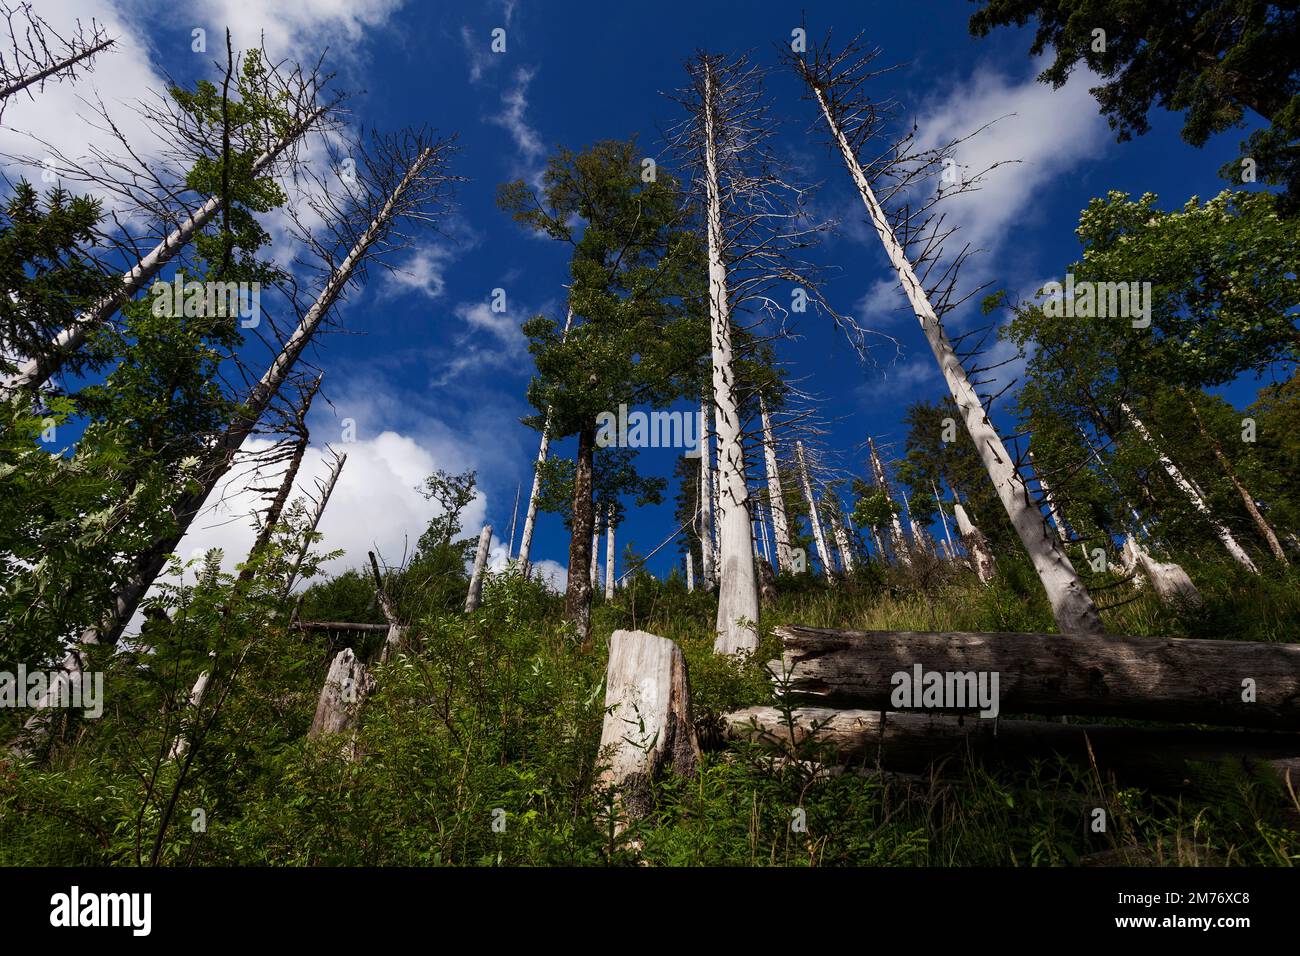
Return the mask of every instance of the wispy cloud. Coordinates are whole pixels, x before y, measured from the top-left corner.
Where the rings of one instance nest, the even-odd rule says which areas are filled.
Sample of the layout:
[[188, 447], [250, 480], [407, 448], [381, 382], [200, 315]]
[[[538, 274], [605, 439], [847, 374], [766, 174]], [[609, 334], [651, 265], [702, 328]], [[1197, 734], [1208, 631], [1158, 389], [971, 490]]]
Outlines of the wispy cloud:
[[539, 177], [542, 167], [542, 159], [546, 150], [540, 134], [527, 120], [528, 100], [528, 89], [537, 72], [532, 67], [519, 67], [515, 72], [513, 85], [504, 91], [501, 98], [502, 108], [498, 113], [487, 116], [486, 121], [507, 130], [515, 146], [520, 176], [532, 182]]

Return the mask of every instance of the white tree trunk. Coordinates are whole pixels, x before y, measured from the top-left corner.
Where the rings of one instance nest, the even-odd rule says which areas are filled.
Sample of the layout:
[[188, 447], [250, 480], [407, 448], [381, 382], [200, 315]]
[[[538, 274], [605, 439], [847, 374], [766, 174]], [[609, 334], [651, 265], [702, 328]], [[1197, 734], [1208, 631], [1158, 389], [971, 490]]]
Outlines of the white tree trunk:
[[600, 531], [599, 525], [599, 521], [594, 519], [593, 522], [593, 530], [590, 554], [589, 582], [593, 595], [597, 586], [599, 579], [599, 568], [598, 555]]
[[961, 503], [955, 501], [953, 508], [959, 531], [967, 551], [970, 556], [976, 572], [981, 582], [987, 585], [995, 576], [995, 563], [986, 538], [972, 522]]
[[704, 98], [705, 172], [713, 394], [718, 439], [719, 511], [719, 603], [716, 624], [715, 653], [732, 654], [756, 649], [759, 640], [754, 628], [759, 619], [759, 602], [748, 505], [748, 492], [739, 408], [734, 392], [735, 384], [727, 271], [723, 256], [724, 245], [721, 191], [718, 170], [715, 113], [716, 80], [706, 62]]
[[814, 499], [801, 440], [796, 442], [796, 463], [799, 473], [803, 492], [809, 511], [809, 519], [819, 560], [822, 565], [824, 574], [830, 583], [834, 580], [834, 571], [815, 500]]
[[838, 518], [831, 517], [832, 533], [836, 543], [842, 569], [846, 573], [851, 573], [854, 569], [854, 562], [849, 538], [845, 528]]
[[764, 402], [760, 396], [760, 406], [767, 485], [776, 547], [777, 569], [779, 573], [789, 573], [792, 569], [792, 558], [789, 528], [777, 460], [775, 443], [770, 419]]
[[[0, 395], [13, 390], [39, 387], [56, 374], [63, 362], [63, 357], [75, 353], [84, 345], [89, 332], [112, 317], [124, 303], [147, 285], [224, 207], [222, 197], [215, 196], [208, 199], [121, 277], [121, 285], [82, 313], [50, 342], [46, 356], [31, 359], [22, 365], [0, 388]], [[254, 177], [266, 171], [286, 148], [318, 121], [327, 110], [324, 106], [313, 112], [255, 160], [250, 171]]]
[[1068, 531], [1062, 515], [1058, 509], [1051, 492], [1049, 484], [1045, 477], [1038, 472], [1032, 450], [1028, 452], [1029, 461], [1041, 488], [1049, 516], [1059, 538], [1063, 544], [1068, 543]]
[[1030, 505], [1025, 485], [948, 339], [923, 287], [892, 230], [842, 129], [836, 122], [822, 90], [813, 87], [813, 93], [834, 136], [874, 226], [939, 365], [969, 433], [1003, 505], [1042, 582], [1061, 633], [1105, 633], [1097, 608], [1070, 562], [1046, 528], [1041, 514]]
[[598, 754], [611, 754], [598, 777], [598, 786], [615, 790], [625, 816], [635, 819], [645, 814], [651, 807], [653, 779], [662, 771], [692, 777], [700, 760], [700, 751], [694, 730], [686, 665], [682, 652], [673, 641], [641, 631], [616, 630], [611, 637], [606, 677], [605, 714]]
[[[208, 689], [210, 672], [205, 670], [199, 676], [193, 686], [189, 699], [189, 705], [185, 715], [191, 719], [197, 716], [202, 707]], [[173, 743], [168, 755], [168, 759], [177, 760], [184, 756], [189, 747], [189, 741], [183, 729]], [[215, 657], [215, 651], [209, 654], [210, 659]]]
[[695, 579], [693, 554], [689, 549], [685, 556], [686, 580], [688, 592], [694, 593], [695, 588]]
[[[348, 455], [344, 454], [336, 458], [330, 469], [330, 473], [323, 488], [309, 525], [309, 531], [314, 533], [317, 529]], [[290, 594], [309, 548], [309, 540], [305, 535], [285, 582], [281, 595], [282, 601]]]
[[890, 542], [895, 557], [902, 565], [910, 565], [910, 553], [907, 540], [898, 514], [892, 510], [893, 500], [882, 464], [875, 448], [873, 439], [869, 436], [868, 441], [870, 453], [870, 462], [876, 485], [884, 494], [891, 507]]
[[98, 631], [109, 644], [115, 643], [149, 588], [166, 563], [168, 556], [180, 542], [205, 501], [228, 470], [235, 456], [281, 387], [304, 350], [317, 332], [325, 316], [343, 291], [370, 248], [385, 230], [402, 196], [435, 158], [436, 150], [427, 147], [412, 164], [376, 216], [339, 266], [331, 273], [323, 289], [257, 384], [252, 389], [232, 422], [200, 463], [196, 472], [199, 490], [183, 497], [177, 508], [176, 529], [168, 537], [157, 541], [138, 558], [131, 577], [115, 596], [105, 624]]
[[1120, 409], [1145, 443], [1155, 451], [1162, 466], [1174, 483], [1199, 513], [1208, 521], [1231, 556], [1251, 572], [1258, 574], [1258, 569], [1249, 555], [1235, 539], [1230, 530], [1213, 515], [1203, 497], [1155, 442], [1145, 425], [1126, 402], [1120, 402]]
[[699, 536], [701, 547], [701, 588], [707, 592], [714, 588], [714, 568], [713, 495], [711, 423], [712, 417], [709, 403], [701, 402], [700, 475], [698, 498], [700, 519]]
[[468, 590], [465, 608], [466, 613], [473, 613], [480, 606], [484, 573], [486, 568], [492, 535], [492, 529], [491, 525], [485, 525], [481, 532]]
[[1182, 567], [1175, 563], [1155, 560], [1131, 535], [1126, 537], [1124, 545], [1124, 567], [1126, 571], [1136, 569], [1133, 579], [1135, 587], [1140, 588], [1143, 575], [1149, 579], [1155, 591], [1164, 603], [1174, 606], [1200, 607], [1203, 603], [1202, 596]]
[[606, 600], [612, 600], [614, 593], [615, 571], [615, 529], [612, 521], [613, 515], [612, 505], [607, 511], [606, 520], [606, 558], [604, 591]]
[[308, 739], [317, 739], [329, 735], [354, 731], [358, 725], [361, 707], [365, 699], [374, 689], [374, 681], [363, 663], [357, 659], [351, 648], [345, 648], [337, 655], [332, 663], [318, 700], [318, 705], [308, 735]]
[[940, 515], [945, 538], [947, 554], [949, 560], [954, 560], [957, 556], [957, 552], [951, 536], [947, 518], [942, 506], [942, 500], [936, 487], [932, 481], [932, 488], [937, 509]]
[[[528, 576], [530, 569], [530, 551], [536, 523], [540, 490], [540, 468], [547, 459], [553, 410], [548, 407], [545, 421], [540, 440], [539, 449], [519, 549], [519, 557], [524, 577]], [[573, 310], [570, 304], [561, 340], [566, 340], [573, 321]]]

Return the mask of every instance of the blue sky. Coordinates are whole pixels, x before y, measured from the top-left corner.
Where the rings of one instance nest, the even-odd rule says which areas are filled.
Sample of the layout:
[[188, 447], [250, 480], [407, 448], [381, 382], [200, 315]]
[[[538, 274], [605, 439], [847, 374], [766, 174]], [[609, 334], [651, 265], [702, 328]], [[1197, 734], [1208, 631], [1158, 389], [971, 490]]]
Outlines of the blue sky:
[[[354, 90], [351, 123], [383, 130], [425, 124], [459, 137], [453, 171], [467, 178], [440, 235], [426, 235], [391, 259], [399, 273], [375, 271], [339, 314], [349, 334], [326, 337], [313, 357], [327, 375], [311, 424], [315, 442], [339, 441], [343, 418], [356, 420], [357, 437], [339, 494], [324, 522], [326, 544], [351, 551], [337, 566], [358, 565], [371, 545], [393, 563], [418, 537], [431, 512], [411, 488], [432, 468], [477, 468], [483, 496], [467, 517], [508, 530], [517, 485], [527, 494], [538, 435], [520, 424], [532, 365], [517, 325], [538, 311], [563, 320], [567, 256], [560, 244], [527, 235], [494, 207], [495, 188], [506, 179], [534, 176], [557, 144], [577, 149], [599, 139], [637, 137], [644, 154], [672, 167], [660, 133], [680, 119], [677, 105], [663, 95], [684, 84], [684, 62], [694, 51], [745, 52], [774, 70], [767, 84], [773, 112], [785, 122], [777, 147], [808, 182], [821, 182], [815, 209], [840, 224], [815, 255], [837, 271], [824, 290], [837, 308], [898, 339], [903, 354], [882, 347], [879, 367], [864, 366], [829, 322], [809, 313], [798, 322], [799, 340], [780, 343], [779, 356], [818, 398], [822, 414], [832, 422], [824, 443], [847, 471], [864, 472], [858, 448], [869, 434], [885, 449], [902, 451], [902, 415], [909, 401], [939, 398], [945, 389], [912, 316], [906, 309], [841, 164], [828, 151], [794, 77], [779, 69], [775, 49], [801, 21], [799, 5], [772, 2], [631, 4], [530, 2], [453, 3], [202, 0], [178, 15], [171, 4], [106, 0], [50, 4], [49, 16], [96, 15], [129, 40], [87, 80], [110, 99], [164, 72], [184, 79], [207, 68], [188, 48], [194, 26], [218, 36], [228, 24], [244, 46], [264, 32], [271, 49], [306, 59], [328, 44], [341, 88]], [[1222, 189], [1216, 170], [1234, 155], [1244, 132], [1220, 136], [1198, 151], [1180, 142], [1180, 117], [1156, 111], [1148, 136], [1117, 145], [1080, 75], [1058, 92], [1035, 82], [1029, 31], [1002, 30], [981, 41], [968, 36], [969, 2], [870, 3], [824, 2], [807, 14], [811, 37], [832, 28], [842, 41], [862, 30], [888, 61], [907, 65], [879, 82], [880, 95], [897, 99], [922, 140], [943, 138], [1005, 116], [958, 157], [976, 168], [996, 159], [1024, 161], [995, 171], [987, 188], [953, 207], [969, 239], [984, 250], [969, 272], [1021, 296], [1062, 273], [1079, 249], [1073, 234], [1080, 208], [1109, 189], [1158, 193], [1166, 209]], [[665, 505], [632, 512], [619, 538], [644, 554], [674, 528], [670, 490]], [[558, 516], [541, 518], [533, 554], [557, 574], [567, 559], [567, 537]], [[184, 553], [215, 543], [237, 552], [244, 523], [212, 519], [181, 546]], [[674, 451], [645, 450], [640, 460], [648, 473], [671, 475]], [[485, 307], [493, 288], [505, 288], [509, 313], [496, 316]], [[13, 109], [5, 126], [37, 128], [42, 117]], [[1255, 386], [1240, 383], [1228, 392], [1239, 404], [1251, 400]], [[506, 29], [506, 53], [491, 53], [491, 30]], [[668, 547], [650, 565], [661, 574], [677, 553]], [[557, 454], [573, 454], [570, 440], [552, 447]]]

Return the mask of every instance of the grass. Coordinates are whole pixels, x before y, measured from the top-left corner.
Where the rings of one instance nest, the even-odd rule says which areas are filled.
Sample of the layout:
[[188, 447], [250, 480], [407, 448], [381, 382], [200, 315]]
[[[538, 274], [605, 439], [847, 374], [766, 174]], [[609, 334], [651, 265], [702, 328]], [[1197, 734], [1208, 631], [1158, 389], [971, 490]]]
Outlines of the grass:
[[[561, 600], [514, 574], [496, 577], [474, 616], [410, 604], [412, 652], [376, 669], [379, 690], [366, 702], [355, 762], [344, 758], [339, 742], [305, 740], [326, 656], [296, 633], [248, 631], [253, 653], [182, 781], [174, 764], [154, 759], [175, 730], [174, 707], [193, 674], [164, 683], [159, 662], [107, 661], [111, 699], [123, 702], [104, 720], [70, 727], [46, 764], [0, 766], [0, 863], [133, 865], [162, 830], [160, 862], [199, 865], [860, 865], [883, 866], [1172, 865], [1293, 865], [1300, 859], [1299, 804], [1273, 777], [1213, 767], [1192, 768], [1192, 783], [1175, 793], [1149, 793], [1099, 778], [1094, 769], [1050, 757], [1020, 771], [955, 759], [921, 777], [884, 776], [865, 764], [828, 777], [808, 764], [806, 751], [781, 754], [720, 740], [717, 717], [730, 710], [774, 700], [762, 663], [780, 655], [772, 627], [785, 623], [861, 629], [950, 630], [1051, 630], [1051, 616], [1029, 568], [1003, 558], [993, 587], [938, 565], [904, 570], [868, 567], [831, 588], [807, 575], [781, 580], [775, 602], [764, 611], [759, 652], [741, 663], [712, 654], [714, 603], [709, 595], [642, 575], [594, 611], [595, 640], [585, 652], [561, 618]], [[696, 778], [658, 781], [651, 814], [638, 821], [623, 820], [613, 795], [596, 789], [607, 639], [617, 627], [646, 630], [678, 641], [687, 658], [697, 725], [708, 751]], [[1111, 633], [1188, 635], [1241, 640], [1294, 640], [1300, 609], [1295, 572], [1255, 577], [1219, 566], [1187, 569], [1202, 586], [1206, 607], [1191, 615], [1169, 610], [1144, 592], [1103, 612]], [[160, 810], [171, 787], [179, 793], [177, 818], [163, 829]], [[196, 621], [196, 645], [211, 638]], [[1097, 593], [1118, 603], [1119, 588]]]

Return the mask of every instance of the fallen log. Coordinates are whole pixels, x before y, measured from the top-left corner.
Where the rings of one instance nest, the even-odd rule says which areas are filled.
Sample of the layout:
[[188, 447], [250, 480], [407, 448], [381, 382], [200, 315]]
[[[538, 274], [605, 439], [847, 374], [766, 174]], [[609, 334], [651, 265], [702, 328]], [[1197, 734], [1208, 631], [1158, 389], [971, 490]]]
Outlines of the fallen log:
[[722, 715], [728, 740], [752, 740], [778, 752], [824, 763], [861, 762], [893, 771], [919, 772], [944, 759], [966, 756], [1019, 765], [1056, 754], [1087, 767], [1094, 757], [1102, 774], [1113, 773], [1122, 780], [1175, 788], [1189, 781], [1189, 763], [1231, 764], [1246, 770], [1267, 765], [1282, 776], [1300, 755], [1300, 734], [1288, 733], [1108, 726], [1024, 720], [985, 720], [968, 716], [887, 712], [883, 718], [879, 711], [799, 707], [792, 712], [792, 725], [787, 724], [780, 710], [772, 707], [754, 707]]
[[642, 817], [650, 808], [650, 784], [659, 773], [666, 771], [685, 776], [694, 776], [701, 755], [691, 716], [690, 694], [685, 661], [680, 649], [673, 641], [642, 631], [617, 630], [611, 635], [606, 680], [605, 713], [599, 752], [606, 762], [597, 786], [616, 790], [627, 818]]
[[1300, 645], [1195, 639], [1018, 633], [849, 631], [790, 626], [775, 629], [784, 642], [783, 659], [772, 664], [775, 674], [788, 676], [787, 692], [820, 701], [896, 711], [894, 674], [923, 673], [997, 675], [997, 707], [1000, 714], [1089, 715], [1300, 730]]
[[327, 621], [297, 621], [292, 625], [294, 629], [312, 632], [389, 632], [391, 626], [387, 624], [355, 623]]

